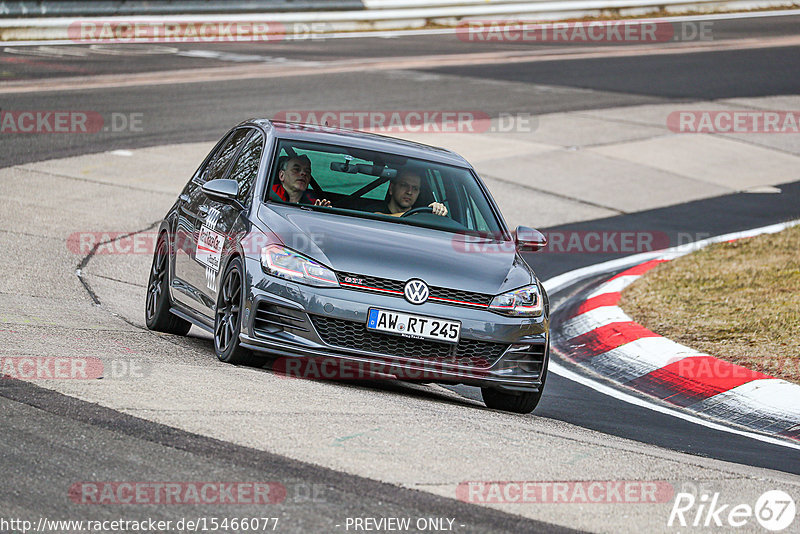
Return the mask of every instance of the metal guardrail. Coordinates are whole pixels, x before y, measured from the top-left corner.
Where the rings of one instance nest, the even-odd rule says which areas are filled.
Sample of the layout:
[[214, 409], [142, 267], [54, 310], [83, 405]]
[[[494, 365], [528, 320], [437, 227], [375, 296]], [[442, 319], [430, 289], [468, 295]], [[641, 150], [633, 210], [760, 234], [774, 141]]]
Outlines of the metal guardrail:
[[269, 13], [319, 11], [345, 11], [366, 9], [362, 0], [86, 0], [82, 1], [68, 0], [47, 0], [29, 1], [0, 1], [0, 18], [39, 17], [70, 17], [75, 16], [88, 17], [149, 15], [176, 15], [222, 13]]
[[[289, 30], [305, 35], [358, 31], [415, 29], [433, 25], [454, 27], [468, 20], [507, 19], [548, 21], [580, 17], [616, 16], [640, 16], [667, 11], [673, 13], [747, 10], [759, 8], [798, 8], [800, 0], [434, 0], [151, 0], [92, 0], [85, 2], [54, 0], [35, 2], [12, 2], [0, 0], [0, 43], [41, 41], [64, 42], [86, 42], [83, 37], [76, 41], [75, 32], [83, 25], [110, 26], [110, 32], [131, 30], [131, 26], [144, 25], [143, 35], [147, 35], [148, 27], [154, 33], [162, 26], [186, 27], [187, 32], [205, 23], [233, 25], [238, 39], [252, 34], [254, 40], [275, 32], [276, 27], [287, 35]], [[58, 5], [62, 8], [82, 6], [81, 12], [49, 11], [11, 15], [9, 9], [10, 4], [35, 4], [40, 7]], [[131, 37], [123, 31], [123, 37], [112, 35], [111, 40], [115, 42], [147, 41], [147, 38]], [[124, 11], [98, 13], [90, 9], [109, 9], [124, 4]], [[169, 11], [177, 6], [182, 7], [177, 14]], [[92, 39], [108, 38], [100, 31], [100, 36]]]

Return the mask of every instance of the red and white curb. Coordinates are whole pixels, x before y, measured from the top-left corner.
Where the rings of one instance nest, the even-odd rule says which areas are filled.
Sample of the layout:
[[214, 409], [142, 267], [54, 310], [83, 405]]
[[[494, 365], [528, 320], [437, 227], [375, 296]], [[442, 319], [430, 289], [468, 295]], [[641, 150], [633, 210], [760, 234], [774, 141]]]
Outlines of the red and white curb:
[[[588, 295], [569, 313], [561, 324], [555, 325], [557, 341], [566, 349], [560, 351], [568, 360], [617, 383], [701, 417], [719, 420], [778, 437], [800, 442], [800, 385], [747, 369], [684, 346], [652, 332], [635, 322], [617, 306], [622, 290], [648, 271], [661, 263], [716, 242], [729, 241], [766, 233], [774, 233], [799, 223], [799, 221], [721, 236], [686, 246], [621, 259], [567, 273], [544, 283], [546, 289], [552, 293], [583, 278], [629, 266], [629, 268], [612, 277]], [[557, 364], [550, 367], [558, 374], [565, 374], [566, 369]]]

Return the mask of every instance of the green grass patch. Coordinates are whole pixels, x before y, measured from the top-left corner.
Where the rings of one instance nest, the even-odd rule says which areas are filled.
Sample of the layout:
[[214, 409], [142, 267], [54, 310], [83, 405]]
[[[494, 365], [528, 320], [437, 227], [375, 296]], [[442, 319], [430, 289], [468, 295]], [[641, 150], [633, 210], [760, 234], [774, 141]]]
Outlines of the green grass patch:
[[767, 234], [730, 243], [720, 243], [660, 265], [647, 273], [623, 292], [620, 306], [636, 321], [651, 330], [684, 345], [745, 367], [780, 378], [800, 383], [800, 225], [775, 234]]

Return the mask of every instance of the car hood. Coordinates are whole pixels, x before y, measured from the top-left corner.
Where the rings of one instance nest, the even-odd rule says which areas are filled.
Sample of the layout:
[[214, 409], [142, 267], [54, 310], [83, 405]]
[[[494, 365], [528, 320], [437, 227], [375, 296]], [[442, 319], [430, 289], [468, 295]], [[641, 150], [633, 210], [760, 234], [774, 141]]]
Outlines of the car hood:
[[419, 277], [429, 285], [490, 294], [497, 294], [532, 283], [534, 277], [532, 269], [518, 256], [511, 242], [502, 243], [431, 229], [384, 221], [352, 217], [271, 204], [260, 206], [258, 217], [286, 246], [322, 263], [337, 271], [403, 281]]

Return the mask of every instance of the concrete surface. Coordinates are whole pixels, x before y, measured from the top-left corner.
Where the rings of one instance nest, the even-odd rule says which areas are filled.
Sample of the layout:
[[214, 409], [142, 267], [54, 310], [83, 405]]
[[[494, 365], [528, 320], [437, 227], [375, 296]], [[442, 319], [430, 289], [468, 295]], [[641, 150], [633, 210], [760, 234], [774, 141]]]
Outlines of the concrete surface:
[[[83, 273], [102, 304], [95, 307], [74, 272], [84, 257], [67, 249], [66, 238], [78, 231], [142, 231], [161, 218], [210, 146], [209, 143], [133, 150], [130, 156], [107, 153], [0, 169], [3, 192], [0, 222], [5, 253], [0, 260], [3, 273], [14, 273], [0, 281], [1, 355], [76, 355], [137, 362], [145, 371], [142, 376], [97, 380], [36, 381], [38, 385], [129, 414], [196, 433], [454, 499], [458, 483], [469, 480], [663, 480], [679, 489], [689, 483], [721, 492], [726, 502], [753, 502], [763, 491], [780, 488], [797, 496], [800, 482], [796, 476], [682, 454], [606, 435], [550, 419], [517, 416], [482, 409], [479, 403], [437, 386], [394, 385], [377, 387], [285, 379], [261, 369], [232, 367], [216, 361], [208, 336], [193, 330], [187, 341], [141, 329], [149, 254], [112, 254], [93, 257]], [[489, 133], [467, 138], [436, 134], [405, 136], [442, 146], [456, 146], [484, 172], [509, 222], [542, 227], [713, 196], [754, 186], [775, 185], [799, 178], [800, 154], [764, 138], [757, 143], [671, 133], [657, 120], [664, 112], [656, 105], [617, 110], [556, 114], [541, 117], [536, 135], [501, 136]], [[506, 504], [492, 506], [515, 514], [596, 532], [665, 531], [672, 501], [655, 504]], [[699, 166], [671, 165], [641, 157], [643, 142], [651, 152], [702, 154], [721, 165], [730, 164], [728, 182], [721, 167], [704, 174]], [[751, 165], [776, 165], [781, 174], [744, 174], [728, 155], [732, 143], [754, 159]], [[573, 142], [565, 131], [571, 123], [584, 126]], [[502, 158], [482, 158], [484, 146], [496, 147]], [[41, 217], [23, 219], [26, 209], [36, 208]], [[577, 171], [589, 161], [599, 173]], [[800, 97], [791, 97], [783, 105], [799, 107]], [[742, 531], [759, 531], [754, 521]], [[600, 153], [611, 145], [614, 154]], [[627, 132], [629, 122], [640, 125]]]

